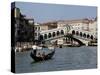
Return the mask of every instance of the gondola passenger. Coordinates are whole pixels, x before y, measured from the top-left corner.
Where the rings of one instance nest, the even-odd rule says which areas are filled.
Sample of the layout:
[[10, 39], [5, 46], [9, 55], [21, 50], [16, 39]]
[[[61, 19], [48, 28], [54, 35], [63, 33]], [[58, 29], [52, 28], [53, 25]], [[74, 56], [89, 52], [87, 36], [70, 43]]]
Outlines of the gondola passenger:
[[42, 55], [42, 57], [45, 57], [45, 52], [43, 52]]
[[41, 55], [39, 51], [36, 56], [39, 57], [41, 57]]

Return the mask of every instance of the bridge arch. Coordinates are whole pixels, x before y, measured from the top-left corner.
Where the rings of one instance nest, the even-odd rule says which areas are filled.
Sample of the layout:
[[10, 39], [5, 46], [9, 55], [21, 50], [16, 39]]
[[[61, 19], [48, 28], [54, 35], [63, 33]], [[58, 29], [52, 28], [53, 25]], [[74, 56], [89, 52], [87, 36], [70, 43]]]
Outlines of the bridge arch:
[[83, 37], [86, 38], [86, 34], [84, 32]]
[[90, 37], [92, 40], [94, 38], [92, 34]]
[[87, 34], [87, 38], [90, 38], [90, 36], [91, 35]]
[[39, 37], [39, 41], [40, 39], [42, 42], [43, 38], [43, 35], [40, 35]]
[[57, 36], [59, 36], [60, 32], [58, 31], [56, 32]]
[[51, 38], [52, 36], [50, 32], [48, 35], [48, 38]]
[[82, 32], [80, 32], [80, 36], [82, 37]]
[[75, 35], [75, 30], [72, 30], [72, 35]]
[[61, 35], [65, 34], [64, 33], [63, 29], [62, 31], [61, 29]]
[[77, 37], [79, 34], [79, 32], [77, 30], [76, 33]]
[[47, 39], [47, 34], [44, 34], [44, 39]]
[[52, 35], [54, 38], [56, 34], [55, 33], [54, 31], [52, 34]]

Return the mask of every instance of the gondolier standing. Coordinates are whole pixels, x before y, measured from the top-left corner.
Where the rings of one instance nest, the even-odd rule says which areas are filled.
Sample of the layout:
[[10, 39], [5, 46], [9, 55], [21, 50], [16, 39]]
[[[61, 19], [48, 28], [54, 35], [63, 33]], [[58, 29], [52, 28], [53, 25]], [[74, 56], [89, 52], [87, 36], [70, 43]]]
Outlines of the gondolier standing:
[[37, 51], [37, 47], [38, 46], [34, 45], [32, 46], [34, 55], [36, 55]]

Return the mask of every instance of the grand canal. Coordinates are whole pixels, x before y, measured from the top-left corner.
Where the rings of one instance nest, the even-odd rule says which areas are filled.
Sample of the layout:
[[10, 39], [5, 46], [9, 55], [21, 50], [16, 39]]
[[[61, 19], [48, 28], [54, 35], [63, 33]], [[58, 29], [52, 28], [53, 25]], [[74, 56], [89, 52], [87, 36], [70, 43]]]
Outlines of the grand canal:
[[55, 54], [52, 59], [46, 61], [42, 61], [40, 62], [34, 63], [34, 61], [30, 56], [30, 51], [26, 52], [20, 52], [16, 53], [15, 64], [16, 73], [20, 73], [33, 72], [39, 72], [52, 71], [67, 70], [72, 70], [81, 69], [85, 69], [96, 68], [97, 66], [97, 47], [89, 47], [83, 46], [81, 47], [74, 47], [60, 48], [56, 48], [56, 50]]

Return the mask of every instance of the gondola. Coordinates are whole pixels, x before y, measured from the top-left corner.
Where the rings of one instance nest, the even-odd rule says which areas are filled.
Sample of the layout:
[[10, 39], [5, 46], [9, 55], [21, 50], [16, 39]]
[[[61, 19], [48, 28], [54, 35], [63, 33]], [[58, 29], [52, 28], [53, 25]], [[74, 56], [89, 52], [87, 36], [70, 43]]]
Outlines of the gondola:
[[30, 55], [32, 58], [32, 60], [33, 58], [35, 62], [47, 60], [52, 58], [55, 53], [55, 50], [54, 50], [49, 53], [42, 57], [38, 57], [32, 52], [31, 51]]

